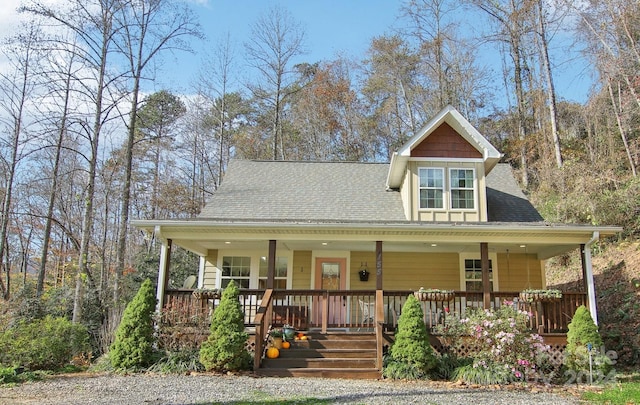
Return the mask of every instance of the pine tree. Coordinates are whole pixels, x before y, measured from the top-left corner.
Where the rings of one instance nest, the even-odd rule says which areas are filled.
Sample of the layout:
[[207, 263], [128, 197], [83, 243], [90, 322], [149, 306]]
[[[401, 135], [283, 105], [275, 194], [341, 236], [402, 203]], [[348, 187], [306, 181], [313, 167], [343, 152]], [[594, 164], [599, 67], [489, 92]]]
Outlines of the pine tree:
[[113, 367], [119, 369], [134, 369], [143, 368], [151, 364], [153, 358], [154, 332], [152, 315], [155, 309], [156, 301], [153, 285], [147, 278], [142, 284], [135, 296], [125, 309], [122, 320], [116, 331], [116, 338], [109, 352], [109, 358]]
[[590, 343], [592, 350], [592, 356], [593, 369], [606, 373], [610, 367], [611, 362], [601, 350], [603, 346], [603, 341], [598, 331], [598, 327], [593, 320], [588, 309], [582, 304], [576, 311], [571, 321], [568, 326], [567, 341], [567, 345], [565, 352], [564, 364], [571, 370], [580, 371], [584, 371], [589, 370], [589, 353], [588, 346]]
[[429, 372], [435, 367], [437, 359], [430, 344], [429, 337], [423, 318], [423, 312], [419, 302], [413, 294], [409, 296], [402, 309], [402, 313], [398, 321], [398, 330], [395, 341], [390, 349], [387, 364], [385, 365], [384, 376], [392, 378], [427, 378]]
[[222, 293], [220, 304], [213, 313], [211, 324], [211, 332], [208, 338], [202, 345], [200, 351], [200, 361], [207, 371], [233, 371], [248, 368], [251, 359], [246, 347], [248, 336], [244, 329], [244, 315], [238, 298], [239, 292], [237, 287], [232, 280]]

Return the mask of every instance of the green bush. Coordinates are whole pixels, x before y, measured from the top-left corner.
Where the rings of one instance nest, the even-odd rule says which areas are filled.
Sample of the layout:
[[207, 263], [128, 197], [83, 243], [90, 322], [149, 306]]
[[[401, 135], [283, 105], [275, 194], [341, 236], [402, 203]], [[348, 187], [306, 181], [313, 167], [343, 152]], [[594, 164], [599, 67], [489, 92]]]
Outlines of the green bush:
[[36, 320], [30, 322], [22, 321], [0, 334], [0, 364], [9, 367], [22, 367], [28, 370], [58, 370], [71, 362], [74, 357], [88, 352], [89, 348], [87, 329], [82, 325], [73, 323], [64, 318], [45, 317], [44, 319]]
[[109, 352], [109, 358], [114, 368], [119, 369], [140, 369], [152, 364], [154, 352], [154, 340], [153, 313], [155, 309], [156, 300], [152, 283], [148, 278], [143, 283], [135, 296], [125, 309], [122, 320], [116, 331], [116, 338]]
[[429, 373], [437, 364], [436, 356], [430, 344], [429, 337], [423, 318], [423, 312], [419, 302], [412, 293], [403, 306], [401, 315], [398, 321], [398, 329], [395, 340], [390, 348], [383, 371], [383, 377], [398, 379], [408, 378], [413, 379], [424, 379], [428, 378]]
[[610, 371], [612, 363], [604, 352], [603, 343], [602, 339], [588, 309], [582, 304], [576, 311], [568, 327], [567, 340], [567, 346], [565, 350], [564, 365], [570, 370], [578, 372], [585, 372], [589, 370], [589, 357], [588, 344], [592, 344], [592, 363], [593, 371], [606, 374]]
[[232, 280], [222, 293], [220, 304], [213, 313], [209, 337], [202, 345], [200, 351], [200, 361], [207, 371], [213, 370], [218, 371], [234, 371], [249, 368], [251, 357], [245, 346], [249, 335], [244, 331], [244, 315], [238, 298], [239, 292], [234, 282]]

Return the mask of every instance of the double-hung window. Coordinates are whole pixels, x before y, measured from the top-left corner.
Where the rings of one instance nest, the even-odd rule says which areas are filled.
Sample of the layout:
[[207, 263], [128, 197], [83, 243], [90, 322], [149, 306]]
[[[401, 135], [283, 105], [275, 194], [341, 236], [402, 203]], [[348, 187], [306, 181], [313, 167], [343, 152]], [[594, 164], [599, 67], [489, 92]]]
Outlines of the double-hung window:
[[221, 287], [225, 289], [231, 280], [233, 280], [238, 288], [250, 288], [251, 264], [251, 257], [235, 256], [224, 256], [222, 262]]
[[419, 168], [419, 209], [444, 209], [444, 170], [441, 168]]
[[[276, 257], [274, 280], [274, 289], [287, 289], [287, 279], [288, 257]], [[259, 288], [262, 289], [266, 288], [267, 280], [267, 276], [268, 264], [267, 257], [262, 256], [260, 259], [259, 272]]]
[[474, 171], [473, 169], [450, 169], [449, 173], [450, 177], [451, 209], [475, 209]]

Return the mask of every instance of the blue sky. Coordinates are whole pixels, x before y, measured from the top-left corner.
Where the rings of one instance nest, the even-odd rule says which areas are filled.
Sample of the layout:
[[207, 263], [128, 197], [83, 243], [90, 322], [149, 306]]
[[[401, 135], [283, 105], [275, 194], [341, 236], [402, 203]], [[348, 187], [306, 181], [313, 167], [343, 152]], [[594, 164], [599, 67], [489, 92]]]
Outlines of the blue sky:
[[[307, 53], [299, 60], [311, 63], [335, 58], [338, 53], [360, 60], [364, 58], [372, 38], [393, 32], [402, 22], [398, 20], [401, 2], [394, 0], [254, 0], [191, 0], [194, 10], [198, 15], [208, 42], [196, 46], [197, 55], [180, 55], [177, 66], [162, 80], [162, 84], [186, 90], [195, 77], [201, 65], [201, 56], [206, 48], [214, 45], [229, 33], [238, 53], [236, 60], [241, 70], [246, 71], [246, 67], [242, 65], [243, 44], [249, 36], [251, 26], [261, 14], [265, 14], [273, 5], [278, 5], [290, 13], [293, 18], [301, 24], [305, 31]], [[588, 74], [589, 64], [577, 55], [567, 51], [570, 40], [564, 32], [550, 32], [554, 37], [551, 49], [556, 88], [560, 99], [583, 102], [587, 99], [592, 81]], [[501, 62], [494, 43], [488, 43], [479, 48], [478, 56], [479, 62], [490, 67], [495, 78], [496, 99], [504, 99], [505, 92], [501, 79]], [[486, 24], [478, 24], [481, 19], [479, 15], [468, 14], [466, 30], [489, 30]]]
[[[202, 43], [198, 42], [193, 43], [194, 54], [181, 53], [166, 57], [156, 77], [157, 82], [146, 87], [146, 91], [155, 91], [165, 88], [177, 93], [189, 93], [201, 67], [203, 55], [229, 33], [235, 45], [237, 66], [241, 74], [238, 81], [247, 76], [247, 68], [243, 64], [243, 43], [248, 39], [251, 25], [272, 6], [278, 5], [290, 13], [293, 19], [299, 22], [306, 32], [306, 48], [308, 52], [296, 62], [315, 62], [334, 59], [338, 53], [362, 61], [372, 38], [392, 32], [401, 22], [397, 20], [400, 10], [401, 1], [395, 0], [184, 0], [189, 2], [198, 16], [208, 41]], [[560, 32], [552, 33], [554, 37], [551, 50], [557, 91], [560, 99], [582, 102], [586, 101], [592, 80], [587, 73], [590, 69], [588, 63], [576, 54], [567, 51], [568, 41], [566, 34]], [[504, 99], [505, 93], [501, 77], [501, 62], [494, 43], [488, 43], [478, 49], [479, 62], [493, 69], [497, 99]], [[0, 0], [0, 36], [8, 35], [16, 26], [15, 9], [22, 0]], [[467, 12], [465, 29], [478, 30], [488, 30], [487, 24], [482, 24], [479, 16]], [[50, 4], [67, 0], [43, 0]]]

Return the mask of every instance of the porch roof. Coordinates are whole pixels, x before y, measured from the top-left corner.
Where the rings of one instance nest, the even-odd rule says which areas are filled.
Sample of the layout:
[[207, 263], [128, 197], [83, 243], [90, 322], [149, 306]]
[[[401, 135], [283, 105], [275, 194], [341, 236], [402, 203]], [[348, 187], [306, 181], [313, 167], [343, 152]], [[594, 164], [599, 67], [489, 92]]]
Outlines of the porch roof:
[[528, 252], [544, 259], [575, 249], [581, 244], [589, 243], [594, 237], [610, 237], [621, 231], [621, 227], [538, 223], [522, 223], [502, 222], [498, 223], [476, 222], [472, 223], [389, 221], [312, 221], [298, 220], [214, 219], [185, 220], [145, 220], [133, 221], [133, 225], [151, 232], [164, 239], [172, 239], [175, 244], [202, 255], [206, 255], [209, 249], [266, 249], [269, 239], [278, 241], [279, 249], [294, 250], [331, 250], [374, 251], [376, 241], [384, 241], [384, 251], [461, 252], [473, 252], [478, 250], [480, 242], [488, 242], [490, 250], [498, 252]]

